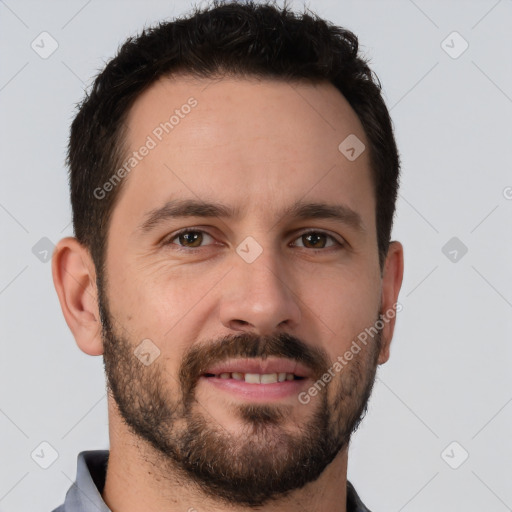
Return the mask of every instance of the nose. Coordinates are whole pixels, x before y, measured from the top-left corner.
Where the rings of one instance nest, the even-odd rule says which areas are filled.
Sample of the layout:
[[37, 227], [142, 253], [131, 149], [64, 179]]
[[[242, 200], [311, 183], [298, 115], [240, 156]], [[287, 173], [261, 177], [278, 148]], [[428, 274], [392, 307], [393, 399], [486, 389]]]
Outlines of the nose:
[[294, 285], [291, 273], [282, 256], [276, 255], [274, 251], [265, 249], [256, 260], [251, 263], [245, 261], [235, 253], [233, 267], [222, 282], [223, 295], [220, 310], [221, 321], [226, 328], [235, 331], [248, 331], [261, 335], [268, 335], [283, 331], [290, 332], [299, 325], [301, 316], [300, 302], [294, 291]]

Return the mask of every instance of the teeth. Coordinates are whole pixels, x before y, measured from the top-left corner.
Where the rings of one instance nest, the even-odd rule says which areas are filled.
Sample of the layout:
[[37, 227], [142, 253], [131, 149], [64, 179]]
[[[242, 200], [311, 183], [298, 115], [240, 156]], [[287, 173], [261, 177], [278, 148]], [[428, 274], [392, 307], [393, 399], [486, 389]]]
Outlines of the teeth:
[[248, 383], [259, 383], [261, 382], [260, 378], [260, 374], [256, 374], [246, 373], [245, 376], [245, 382]]
[[278, 378], [277, 373], [274, 373], [270, 374], [265, 374], [261, 375], [260, 380], [262, 384], [270, 383], [274, 383], [278, 381]]
[[270, 383], [283, 382], [286, 380], [291, 381], [295, 379], [294, 374], [281, 372], [283, 373], [259, 374], [251, 373], [231, 372], [233, 373], [224, 372], [216, 376], [223, 379], [227, 379], [231, 378], [248, 383], [268, 384]]

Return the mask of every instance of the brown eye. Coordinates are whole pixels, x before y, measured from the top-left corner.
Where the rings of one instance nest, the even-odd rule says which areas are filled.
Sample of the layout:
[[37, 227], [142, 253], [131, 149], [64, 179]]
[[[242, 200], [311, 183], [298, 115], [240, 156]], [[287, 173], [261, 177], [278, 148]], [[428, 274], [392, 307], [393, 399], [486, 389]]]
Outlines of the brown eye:
[[193, 249], [198, 248], [204, 245], [205, 238], [213, 240], [213, 238], [207, 233], [203, 231], [199, 230], [184, 230], [175, 234], [173, 237], [168, 239], [165, 243], [165, 245], [176, 245], [178, 249], [181, 248], [188, 248]]
[[[335, 246], [341, 246], [343, 245], [339, 242], [332, 236], [326, 233], [319, 231], [310, 231], [301, 234], [296, 240], [302, 240], [302, 245], [297, 246], [302, 247], [309, 249], [324, 249]], [[330, 239], [331, 243], [327, 245]]]
[[320, 233], [309, 233], [311, 234], [302, 235], [302, 240], [307, 241], [306, 244], [309, 248], [310, 244], [314, 247], [312, 248], [324, 248], [325, 246], [325, 240], [326, 236], [324, 234]]
[[196, 247], [200, 246], [203, 239], [202, 232], [197, 232], [189, 231], [178, 235], [177, 239], [179, 240], [180, 244], [185, 246]]

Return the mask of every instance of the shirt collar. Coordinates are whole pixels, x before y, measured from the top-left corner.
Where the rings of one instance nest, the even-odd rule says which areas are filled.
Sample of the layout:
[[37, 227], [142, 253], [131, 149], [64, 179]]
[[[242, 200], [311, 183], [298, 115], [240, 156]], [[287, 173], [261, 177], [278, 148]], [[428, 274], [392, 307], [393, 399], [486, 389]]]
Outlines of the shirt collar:
[[[111, 512], [103, 500], [101, 494], [105, 485], [106, 471], [108, 463], [109, 450], [92, 450], [80, 452], [77, 459], [77, 475], [75, 483], [71, 486], [66, 495], [63, 512]], [[371, 512], [362, 502], [352, 484], [347, 479], [347, 512]]]
[[76, 480], [67, 493], [65, 499], [63, 512], [111, 512], [103, 500], [101, 495], [105, 482], [109, 451], [107, 450], [92, 450], [80, 452], [77, 459], [77, 473]]

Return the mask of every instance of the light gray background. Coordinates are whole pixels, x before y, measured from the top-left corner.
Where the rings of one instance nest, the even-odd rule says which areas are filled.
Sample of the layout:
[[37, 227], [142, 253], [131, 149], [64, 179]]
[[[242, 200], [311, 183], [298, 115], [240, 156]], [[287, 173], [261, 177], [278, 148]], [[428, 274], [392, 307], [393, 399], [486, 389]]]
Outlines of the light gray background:
[[[510, 335], [512, 331], [512, 229], [512, 148], [512, 1], [410, 1], [339, 1], [315, 0], [308, 5], [320, 15], [355, 32], [381, 80], [394, 123], [404, 166], [394, 236], [405, 245], [405, 275], [400, 301], [402, 305], [389, 362], [380, 368], [367, 417], [353, 438], [349, 460], [349, 477], [369, 508], [375, 511], [504, 511], [512, 508], [512, 392]], [[2, 250], [0, 272], [1, 339], [0, 464], [0, 511], [49, 511], [59, 504], [75, 477], [77, 453], [82, 450], [108, 448], [107, 416], [102, 358], [86, 356], [79, 350], [63, 318], [53, 286], [50, 265], [35, 257], [31, 248], [44, 236], [54, 242], [72, 233], [64, 154], [75, 103], [82, 98], [84, 86], [114, 53], [121, 42], [147, 24], [188, 11], [192, 4], [187, 1], [66, 1], [40, 2], [0, 0], [0, 46], [1, 168], [0, 211]], [[30, 46], [42, 31], [48, 31], [60, 46], [48, 59], [42, 59]], [[47, 470], [40, 468], [30, 455], [45, 440], [60, 454]], [[450, 57], [440, 44], [455, 30], [470, 44], [458, 58]], [[457, 237], [469, 250], [454, 263], [441, 250], [450, 238]], [[454, 54], [463, 49], [462, 40], [452, 35], [443, 45]], [[461, 462], [464, 449], [470, 456], [457, 470], [450, 467]], [[452, 441], [459, 443], [455, 448], [441, 454]]]

